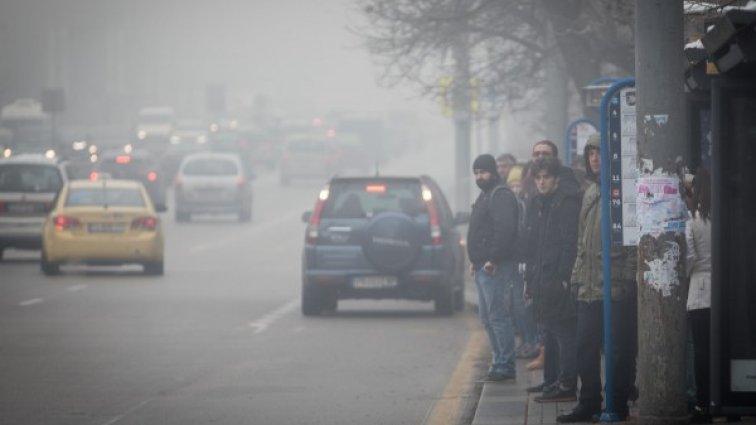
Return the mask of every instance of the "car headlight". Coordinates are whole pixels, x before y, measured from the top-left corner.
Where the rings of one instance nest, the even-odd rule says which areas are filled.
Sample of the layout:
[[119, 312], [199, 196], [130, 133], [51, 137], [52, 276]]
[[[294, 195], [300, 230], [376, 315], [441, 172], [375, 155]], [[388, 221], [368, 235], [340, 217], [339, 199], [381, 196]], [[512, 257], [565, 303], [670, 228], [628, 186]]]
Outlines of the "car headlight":
[[147, 135], [146, 131], [142, 130], [139, 130], [137, 133], [137, 138], [141, 140], [144, 140], [147, 136]]
[[3, 157], [6, 158], [10, 157], [12, 154], [12, 150], [9, 148], [5, 148], [3, 151]]
[[55, 158], [56, 154], [54, 150], [50, 149], [45, 152], [45, 157], [49, 159], [51, 159]]

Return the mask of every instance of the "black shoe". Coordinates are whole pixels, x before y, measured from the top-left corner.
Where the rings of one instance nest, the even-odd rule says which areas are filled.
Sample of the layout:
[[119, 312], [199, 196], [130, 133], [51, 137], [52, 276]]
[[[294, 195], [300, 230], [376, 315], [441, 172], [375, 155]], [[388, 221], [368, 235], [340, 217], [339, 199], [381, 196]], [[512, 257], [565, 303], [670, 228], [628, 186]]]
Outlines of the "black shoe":
[[535, 397], [534, 400], [539, 403], [550, 402], [568, 402], [577, 400], [575, 388], [567, 388], [557, 384], [555, 386], [548, 388], [548, 390], [544, 391], [542, 395]]
[[711, 414], [708, 411], [708, 409], [699, 406], [695, 406], [691, 417], [690, 424], [710, 424], [713, 422]]
[[513, 373], [509, 373], [495, 372], [493, 371], [488, 373], [487, 377], [485, 379], [486, 382], [500, 382], [513, 381], [516, 379], [516, 375]]
[[593, 422], [594, 416], [600, 415], [601, 411], [600, 408], [594, 409], [589, 408], [581, 404], [578, 404], [571, 413], [560, 415], [556, 419], [558, 423], [566, 423], [589, 422]]
[[554, 383], [550, 383], [542, 382], [542, 383], [537, 385], [526, 388], [526, 392], [529, 393], [541, 393], [547, 391], [550, 387], [554, 385]]

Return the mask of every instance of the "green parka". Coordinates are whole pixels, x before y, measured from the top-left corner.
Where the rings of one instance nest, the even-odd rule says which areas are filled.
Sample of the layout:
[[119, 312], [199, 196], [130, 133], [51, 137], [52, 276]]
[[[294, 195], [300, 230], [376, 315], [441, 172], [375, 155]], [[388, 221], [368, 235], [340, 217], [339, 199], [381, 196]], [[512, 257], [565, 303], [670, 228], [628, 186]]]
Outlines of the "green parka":
[[[577, 300], [587, 302], [603, 300], [602, 240], [601, 231], [601, 206], [599, 185], [594, 182], [587, 188], [583, 198], [579, 221], [578, 247], [576, 260], [572, 273], [572, 284], [578, 287]], [[616, 300], [628, 295], [635, 293], [637, 262], [637, 247], [612, 247], [611, 251], [612, 285], [612, 299]]]

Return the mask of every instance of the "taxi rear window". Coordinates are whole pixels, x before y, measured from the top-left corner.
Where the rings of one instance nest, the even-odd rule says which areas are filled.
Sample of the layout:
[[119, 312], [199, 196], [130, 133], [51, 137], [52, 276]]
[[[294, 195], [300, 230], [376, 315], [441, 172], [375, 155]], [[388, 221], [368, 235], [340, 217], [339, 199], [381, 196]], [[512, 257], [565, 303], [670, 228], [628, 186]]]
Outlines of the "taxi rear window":
[[62, 186], [63, 182], [60, 172], [57, 167], [48, 165], [36, 164], [4, 164], [0, 166], [0, 192], [22, 192], [45, 193], [55, 193], [59, 191]]
[[369, 218], [383, 212], [401, 212], [417, 219], [427, 219], [427, 209], [422, 198], [422, 191], [419, 182], [408, 180], [404, 181], [362, 181], [334, 182], [330, 187], [329, 198], [324, 207], [322, 218], [348, 218], [352, 219]]
[[99, 188], [72, 188], [69, 192], [64, 206], [106, 206], [145, 207], [145, 201], [140, 190], [133, 188], [112, 188], [103, 187]]

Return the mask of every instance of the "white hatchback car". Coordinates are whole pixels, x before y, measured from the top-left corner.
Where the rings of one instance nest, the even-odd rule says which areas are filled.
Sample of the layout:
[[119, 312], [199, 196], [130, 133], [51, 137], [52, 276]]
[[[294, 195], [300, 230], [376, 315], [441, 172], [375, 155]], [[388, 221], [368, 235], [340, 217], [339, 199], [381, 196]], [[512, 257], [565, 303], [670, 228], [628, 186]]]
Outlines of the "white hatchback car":
[[46, 158], [42, 155], [25, 154], [4, 159], [0, 159], [0, 259], [5, 248], [37, 249], [41, 247], [43, 225], [58, 193], [68, 179], [64, 165], [57, 161]]
[[175, 218], [178, 223], [189, 220], [192, 214], [216, 214], [233, 213], [237, 214], [240, 221], [250, 221], [252, 216], [252, 190], [250, 182], [253, 176], [245, 171], [240, 156], [232, 153], [201, 152], [189, 155], [183, 159], [176, 176], [174, 189], [175, 197]]

